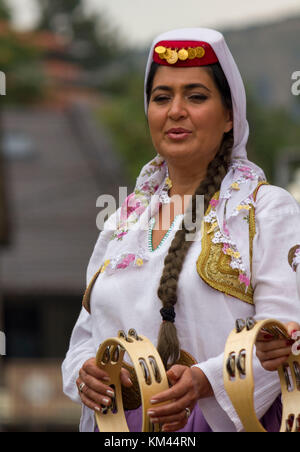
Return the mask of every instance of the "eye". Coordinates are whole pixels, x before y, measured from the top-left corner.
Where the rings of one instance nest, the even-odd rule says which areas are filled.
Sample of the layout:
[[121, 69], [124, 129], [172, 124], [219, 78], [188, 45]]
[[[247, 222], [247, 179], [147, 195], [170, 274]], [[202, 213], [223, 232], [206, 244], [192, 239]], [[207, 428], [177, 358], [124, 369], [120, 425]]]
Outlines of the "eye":
[[205, 101], [208, 97], [206, 95], [199, 93], [193, 93], [188, 96], [188, 97], [191, 101], [196, 102], [200, 102], [198, 103]]
[[160, 94], [156, 96], [151, 100], [154, 102], [158, 103], [162, 103], [167, 102], [170, 98], [170, 96], [164, 94]]

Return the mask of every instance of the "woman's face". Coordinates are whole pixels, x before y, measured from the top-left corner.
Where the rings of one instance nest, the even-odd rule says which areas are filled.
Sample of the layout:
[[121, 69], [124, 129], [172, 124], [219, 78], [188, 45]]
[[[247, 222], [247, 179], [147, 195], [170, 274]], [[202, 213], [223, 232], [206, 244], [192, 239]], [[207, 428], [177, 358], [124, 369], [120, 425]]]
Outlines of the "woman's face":
[[225, 132], [229, 132], [233, 126], [231, 114], [223, 105], [220, 93], [208, 71], [204, 67], [178, 68], [164, 66], [160, 66], [155, 74], [148, 109], [148, 122], [153, 143], [157, 152], [167, 160], [184, 159], [184, 163], [192, 163], [207, 166], [213, 159], [218, 151]]

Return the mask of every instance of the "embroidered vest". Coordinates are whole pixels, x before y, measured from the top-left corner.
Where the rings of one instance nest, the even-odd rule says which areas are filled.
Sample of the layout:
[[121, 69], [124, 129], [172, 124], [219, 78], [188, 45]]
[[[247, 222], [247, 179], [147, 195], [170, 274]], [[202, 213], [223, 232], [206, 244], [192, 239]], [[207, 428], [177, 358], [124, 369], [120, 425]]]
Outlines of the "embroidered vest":
[[[231, 253], [225, 254], [223, 243], [213, 243], [213, 230], [210, 231], [210, 225], [204, 222], [202, 237], [202, 249], [197, 261], [197, 271], [201, 278], [211, 287], [228, 295], [232, 296], [252, 305], [254, 304], [253, 297], [253, 289], [250, 283], [247, 291], [245, 291], [245, 285], [240, 279], [240, 271], [231, 267]], [[249, 211], [249, 245], [250, 267], [252, 267], [253, 244], [253, 240], [256, 233], [255, 220], [255, 207], [251, 204]], [[257, 186], [253, 194], [253, 200], [256, 201], [257, 193], [259, 189], [262, 185], [268, 185], [267, 181], [262, 181]], [[220, 192], [214, 195], [213, 199], [218, 200]], [[207, 211], [208, 215], [211, 210], [212, 206], [210, 205]]]

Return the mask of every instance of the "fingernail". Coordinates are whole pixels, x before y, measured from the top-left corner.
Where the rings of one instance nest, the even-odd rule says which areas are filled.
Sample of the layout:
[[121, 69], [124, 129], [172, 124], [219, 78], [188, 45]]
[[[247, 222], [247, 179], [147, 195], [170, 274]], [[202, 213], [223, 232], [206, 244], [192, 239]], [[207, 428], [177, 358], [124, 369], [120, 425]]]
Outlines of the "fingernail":
[[266, 339], [270, 339], [275, 337], [274, 336], [270, 334], [266, 333], [262, 336]]
[[115, 396], [114, 392], [111, 390], [107, 390], [106, 393], [108, 396], [113, 397]]
[[150, 410], [147, 412], [148, 416], [154, 416], [155, 414], [155, 412]]
[[94, 409], [95, 410], [98, 412], [102, 411], [101, 410], [98, 406], [95, 406]]
[[103, 377], [102, 380], [108, 382], [110, 382], [110, 377]]
[[155, 404], [159, 402], [158, 401], [154, 399], [151, 399], [150, 402], [151, 404]]
[[109, 399], [105, 398], [103, 398], [102, 401], [102, 403], [106, 404], [104, 405], [109, 405], [111, 403]]
[[152, 424], [159, 423], [159, 419], [157, 418], [151, 418], [151, 422], [154, 423]]

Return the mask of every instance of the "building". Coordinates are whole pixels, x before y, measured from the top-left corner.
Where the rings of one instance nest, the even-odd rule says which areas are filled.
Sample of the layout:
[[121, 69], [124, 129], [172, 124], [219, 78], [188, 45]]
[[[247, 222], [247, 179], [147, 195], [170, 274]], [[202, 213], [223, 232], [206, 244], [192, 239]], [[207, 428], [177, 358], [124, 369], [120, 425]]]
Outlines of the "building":
[[[46, 48], [43, 62], [47, 76], [47, 94], [39, 104], [6, 108], [2, 115], [3, 145], [6, 165], [7, 191], [10, 207], [10, 246], [1, 250], [0, 261], [3, 330], [6, 335], [7, 355], [2, 359], [3, 373], [2, 388], [0, 392], [0, 424], [3, 431], [73, 431], [78, 429], [80, 408], [63, 395], [60, 367], [68, 347], [71, 332], [81, 308], [81, 302], [86, 284], [85, 277], [86, 267], [99, 232], [96, 226], [96, 217], [99, 210], [96, 206], [97, 197], [102, 194], [112, 194], [118, 202], [119, 186], [126, 186], [120, 160], [115, 154], [109, 139], [94, 119], [94, 108], [100, 100], [98, 93], [82, 85], [83, 72], [79, 68], [64, 60], [63, 46], [54, 46], [52, 37], [48, 34], [43, 42]], [[2, 212], [6, 213], [2, 192], [0, 188], [0, 241], [6, 244], [8, 227]]]

